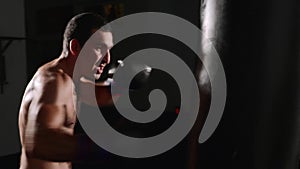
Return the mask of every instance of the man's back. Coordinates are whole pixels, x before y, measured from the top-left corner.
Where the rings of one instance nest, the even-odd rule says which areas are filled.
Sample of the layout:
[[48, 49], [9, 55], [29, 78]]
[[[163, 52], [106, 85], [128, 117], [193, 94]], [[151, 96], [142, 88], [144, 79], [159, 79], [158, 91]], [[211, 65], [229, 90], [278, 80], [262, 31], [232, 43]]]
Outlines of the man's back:
[[[22, 149], [20, 169], [41, 169], [45, 168], [50, 169], [55, 168], [60, 169], [71, 168], [71, 163], [64, 160], [60, 160], [60, 157], [65, 155], [63, 150], [57, 152], [57, 149], [63, 148], [62, 145], [68, 145], [68, 143], [62, 144], [56, 143], [57, 139], [63, 139], [62, 135], [65, 137], [72, 136], [76, 118], [76, 97], [74, 93], [74, 87], [72, 79], [64, 71], [64, 66], [60, 59], [57, 59], [48, 63], [40, 68], [29, 83], [25, 91], [21, 105], [19, 115], [19, 126]], [[70, 146], [75, 143], [70, 142]]]

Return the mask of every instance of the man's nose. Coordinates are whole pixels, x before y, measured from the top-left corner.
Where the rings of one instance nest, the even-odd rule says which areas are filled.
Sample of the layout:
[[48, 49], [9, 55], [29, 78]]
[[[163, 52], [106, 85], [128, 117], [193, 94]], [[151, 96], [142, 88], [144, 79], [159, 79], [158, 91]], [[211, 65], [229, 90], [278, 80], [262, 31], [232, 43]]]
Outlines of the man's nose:
[[110, 50], [107, 50], [102, 61], [102, 63], [104, 63], [109, 64], [110, 62], [110, 56], [111, 58], [110, 54]]

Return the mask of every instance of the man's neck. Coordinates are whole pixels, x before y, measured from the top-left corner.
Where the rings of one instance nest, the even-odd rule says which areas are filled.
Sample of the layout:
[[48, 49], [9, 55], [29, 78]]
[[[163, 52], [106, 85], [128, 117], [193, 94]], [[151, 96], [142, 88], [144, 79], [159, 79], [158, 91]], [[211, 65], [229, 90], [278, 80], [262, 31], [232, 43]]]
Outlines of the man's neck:
[[62, 55], [61, 55], [58, 60], [58, 64], [61, 69], [72, 78], [73, 76], [74, 65], [74, 61], [72, 60], [72, 56], [69, 56], [65, 57]]

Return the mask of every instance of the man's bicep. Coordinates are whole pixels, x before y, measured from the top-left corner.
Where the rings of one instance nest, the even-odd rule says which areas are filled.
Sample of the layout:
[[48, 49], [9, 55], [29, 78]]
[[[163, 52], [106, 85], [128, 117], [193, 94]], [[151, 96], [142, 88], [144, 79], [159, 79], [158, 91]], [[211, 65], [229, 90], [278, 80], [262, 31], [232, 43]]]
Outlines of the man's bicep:
[[51, 78], [53, 79], [47, 81], [41, 86], [37, 92], [41, 94], [36, 98], [36, 102], [37, 106], [36, 113], [37, 117], [36, 121], [40, 127], [58, 128], [63, 126], [65, 121], [67, 108], [69, 106], [66, 104], [70, 103], [69, 99], [72, 99], [72, 89], [69, 88], [70, 86], [62, 77], [58, 76], [54, 78]]
[[41, 103], [37, 112], [36, 122], [38, 126], [36, 127], [43, 128], [56, 129], [60, 128], [64, 126], [65, 119], [65, 115], [64, 108], [62, 105], [49, 104], [45, 104]]

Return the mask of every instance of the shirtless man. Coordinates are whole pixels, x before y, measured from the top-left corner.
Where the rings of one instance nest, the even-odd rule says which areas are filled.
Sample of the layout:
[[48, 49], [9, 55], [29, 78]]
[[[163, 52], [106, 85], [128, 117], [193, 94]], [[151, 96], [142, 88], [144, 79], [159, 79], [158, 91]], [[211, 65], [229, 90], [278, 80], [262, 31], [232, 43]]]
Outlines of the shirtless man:
[[22, 149], [20, 164], [20, 169], [67, 169], [72, 168], [71, 161], [79, 160], [83, 151], [89, 151], [81, 148], [80, 143], [83, 136], [74, 134], [74, 127], [76, 120], [76, 108], [77, 103], [76, 98], [80, 97], [78, 93], [78, 79], [74, 79], [73, 72], [76, 60], [83, 46], [90, 36], [94, 33], [93, 37], [97, 38], [99, 41], [98, 45], [90, 48], [91, 51], [89, 56], [84, 56], [92, 65], [86, 65], [82, 75], [87, 77], [85, 79], [99, 78], [104, 68], [110, 61], [110, 48], [113, 46], [112, 33], [107, 29], [96, 31], [107, 23], [101, 16], [90, 13], [85, 13], [76, 16], [70, 20], [65, 30], [64, 37], [64, 42], [62, 54], [56, 59], [44, 65], [39, 68], [26, 88], [21, 105], [19, 115], [19, 127]]

